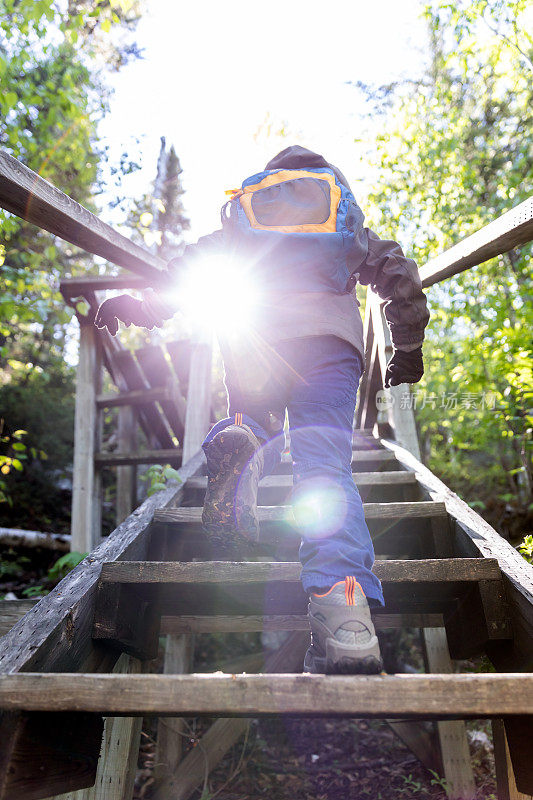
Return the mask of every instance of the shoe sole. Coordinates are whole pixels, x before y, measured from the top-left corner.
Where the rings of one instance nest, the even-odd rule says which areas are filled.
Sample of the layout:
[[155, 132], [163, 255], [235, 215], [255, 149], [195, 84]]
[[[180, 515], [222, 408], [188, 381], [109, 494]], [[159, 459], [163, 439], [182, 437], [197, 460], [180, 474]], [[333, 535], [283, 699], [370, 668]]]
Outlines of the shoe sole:
[[223, 550], [234, 550], [245, 545], [251, 546], [258, 540], [259, 524], [257, 509], [257, 489], [260, 467], [260, 458], [257, 454], [257, 449], [244, 430], [225, 430], [218, 433], [207, 449], [208, 484], [202, 516], [202, 526], [211, 543]]

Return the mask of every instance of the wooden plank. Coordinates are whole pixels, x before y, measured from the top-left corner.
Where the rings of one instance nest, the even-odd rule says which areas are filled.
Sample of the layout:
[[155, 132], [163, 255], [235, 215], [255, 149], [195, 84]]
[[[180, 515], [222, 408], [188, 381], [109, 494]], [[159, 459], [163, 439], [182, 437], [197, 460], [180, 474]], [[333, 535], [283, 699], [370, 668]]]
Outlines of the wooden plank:
[[[122, 560], [102, 564], [100, 583], [149, 585], [214, 583], [219, 584], [233, 584], [283, 582], [296, 582], [300, 580], [301, 565], [297, 562], [235, 562], [223, 561], [201, 562], [184, 562], [126, 561]], [[496, 559], [453, 558], [449, 559], [399, 560], [376, 561], [373, 568], [375, 574], [383, 583], [397, 583], [478, 582], [482, 580], [499, 580], [500, 572]]]
[[119, 234], [93, 214], [6, 152], [0, 150], [0, 207], [95, 255], [140, 274], [151, 281], [161, 282], [161, 272], [166, 266], [163, 260]]
[[[390, 484], [399, 485], [416, 485], [416, 479], [413, 473], [405, 471], [392, 471], [388, 472], [374, 472], [358, 473], [354, 474], [354, 481], [358, 487], [363, 486], [390, 485]], [[265, 488], [291, 488], [293, 485], [293, 479], [292, 475], [270, 475], [261, 479], [259, 486]], [[204, 490], [207, 488], [207, 476], [196, 476], [189, 479], [186, 488]]]
[[[136, 494], [137, 472], [134, 465], [118, 467], [116, 478], [116, 524], [119, 525], [132, 511], [136, 504]], [[136, 450], [137, 442], [137, 435], [136, 416], [132, 407], [121, 407], [118, 411], [117, 442], [120, 451], [131, 453]]]
[[507, 252], [528, 242], [533, 239], [533, 196], [483, 227], [475, 233], [466, 238], [423, 266], [420, 270], [422, 285], [426, 287], [486, 261], [491, 258]]
[[111, 453], [103, 452], [95, 454], [95, 463], [101, 466], [106, 466], [115, 467], [132, 464], [173, 463], [182, 460], [182, 448], [178, 447], [165, 449], [148, 451], [137, 453]]
[[[65, 795], [57, 796], [52, 800], [132, 800], [142, 725], [142, 717], [106, 717], [104, 725], [104, 730], [95, 783], [90, 787]], [[125, 674], [140, 674], [142, 670], [141, 662], [123, 654], [115, 665], [114, 672]]]
[[[440, 747], [444, 776], [446, 783], [446, 794], [453, 800], [475, 800], [476, 790], [465, 725], [462, 721], [447, 720], [437, 722], [437, 733]], [[445, 674], [453, 674], [453, 667], [449, 652], [444, 628], [422, 630], [423, 642], [423, 650], [427, 671], [432, 673]]]
[[166, 349], [170, 356], [174, 370], [178, 377], [184, 396], [187, 397], [192, 353], [193, 345], [190, 339], [185, 340], [179, 340], [166, 343]]
[[[178, 717], [168, 717], [158, 720], [155, 778], [158, 784], [167, 783], [174, 774], [182, 759], [183, 753], [183, 737], [186, 727], [182, 718]], [[194, 646], [193, 637], [189, 635], [171, 635], [167, 637], [163, 669], [165, 675], [173, 675], [187, 673], [191, 670]]]
[[127, 273], [122, 274], [104, 276], [84, 275], [62, 280], [61, 279], [59, 287], [62, 295], [66, 300], [84, 296], [95, 292], [107, 290], [116, 290], [133, 289], [140, 290], [148, 288], [152, 285], [150, 279]]
[[220, 718], [212, 725], [173, 773], [168, 775], [167, 780], [157, 788], [152, 796], [153, 800], [186, 800], [192, 793], [196, 787], [204, 781], [212, 770], [217, 766], [228, 751], [249, 729], [250, 720], [246, 718]]
[[[165, 448], [171, 448], [175, 444], [169, 426], [155, 402], [140, 405], [138, 409], [149, 425], [154, 437], [153, 443]], [[138, 364], [129, 350], [117, 350], [112, 357], [115, 366], [121, 374], [129, 390], [143, 390], [149, 388]]]
[[[173, 485], [149, 498], [129, 517], [87, 558], [64, 579], [3, 637], [0, 646], [0, 672], [16, 672], [33, 669], [47, 671], [110, 670], [118, 655], [104, 648], [91, 637], [93, 610], [101, 564], [117, 558], [147, 558], [150, 528], [154, 510], [180, 500], [184, 485], [177, 487]], [[12, 742], [10, 750], [0, 749], [0, 799], [14, 798], [20, 799], [45, 796], [48, 784], [43, 784], [43, 773], [50, 782], [48, 794], [89, 785], [95, 780], [93, 768], [81, 774], [82, 783], [72, 787], [72, 761], [69, 756], [69, 747], [83, 751], [84, 741], [91, 742], [90, 725], [84, 730], [82, 721], [71, 729], [66, 740], [60, 735], [55, 743], [50, 720], [39, 717], [7, 714], [0, 716], [0, 743]], [[180, 474], [183, 481], [196, 472], [201, 462], [199, 455], [181, 469]], [[94, 757], [94, 769], [100, 743], [98, 737]], [[31, 751], [31, 768], [27, 757], [28, 747]]]
[[61, 552], [68, 552], [70, 549], [70, 535], [66, 535], [37, 531], [25, 530], [13, 528], [4, 528], [0, 527], [0, 543], [5, 547], [18, 547], [28, 549], [43, 549]]
[[533, 794], [524, 794], [517, 789], [515, 777], [510, 755], [504, 724], [501, 719], [494, 719], [492, 722], [492, 728], [494, 748], [494, 754], [496, 770], [497, 792], [498, 800], [533, 800]]
[[372, 323], [370, 306], [366, 304], [363, 326], [363, 331], [365, 347], [365, 352], [364, 356], [365, 366], [360, 382], [355, 419], [356, 428], [363, 428], [372, 429], [376, 421], [377, 411], [375, 400], [376, 391], [380, 388], [380, 379], [377, 361], [377, 343], [375, 339]]
[[[366, 520], [375, 519], [383, 520], [416, 519], [446, 517], [446, 510], [442, 503], [430, 501], [411, 502], [381, 503], [364, 503], [363, 507]], [[202, 509], [198, 507], [190, 508], [174, 508], [155, 513], [154, 521], [169, 524], [175, 523], [191, 525], [200, 524]], [[296, 524], [291, 506], [260, 506], [258, 510], [260, 522], [269, 523], [274, 523]]]
[[182, 442], [184, 431], [186, 412], [186, 401], [182, 395], [178, 380], [172, 371], [164, 355], [161, 346], [152, 345], [135, 350], [135, 355], [151, 388], [167, 386], [167, 396], [159, 400], [162, 409], [176, 437]]
[[[356, 467], [359, 462], [378, 463], [390, 463], [396, 461], [393, 455], [385, 449], [368, 450], [352, 450], [352, 465]], [[281, 462], [292, 465], [292, 456], [288, 453], [283, 453]]]
[[[177, 616], [163, 616], [161, 622], [161, 633], [217, 633], [309, 630], [308, 614], [287, 614], [285, 615], [224, 615], [202, 616], [185, 615]], [[373, 619], [376, 629], [438, 627], [443, 625], [443, 616], [439, 613], [407, 613], [399, 614], [383, 612], [377, 609], [373, 614]]]
[[[417, 485], [414, 477], [411, 473], [398, 471], [385, 472], [355, 473], [354, 479], [362, 498], [365, 502], [371, 499], [382, 502], [412, 500], [418, 499]], [[293, 480], [292, 475], [271, 475], [260, 481], [258, 495], [258, 504], [263, 505], [276, 505], [290, 502], [293, 486]], [[193, 505], [202, 505], [207, 484], [207, 476], [199, 476], [186, 484], [186, 497]]]
[[98, 395], [96, 399], [96, 404], [98, 408], [108, 408], [140, 405], [152, 402], [167, 400], [173, 396], [171, 386], [165, 384], [165, 386], [147, 389], [136, 390], [119, 394], [105, 395]]
[[191, 356], [185, 427], [185, 434], [183, 448], [183, 457], [185, 461], [199, 450], [208, 431], [210, 418], [211, 388], [212, 354], [211, 340], [207, 341], [200, 341], [193, 344]]
[[38, 601], [35, 599], [21, 599], [17, 600], [0, 600], [0, 637], [4, 636], [13, 626], [29, 612]]
[[93, 324], [80, 324], [79, 359], [76, 374], [76, 390], [74, 436], [74, 454], [72, 504], [71, 549], [78, 552], [89, 552], [97, 546], [100, 535], [98, 520], [95, 514], [95, 503], [98, 499], [98, 482], [95, 477], [94, 455], [96, 448], [97, 415], [95, 400], [99, 382], [99, 366], [97, 334]]
[[330, 716], [430, 718], [481, 718], [533, 714], [533, 673], [513, 673], [371, 676], [332, 676], [301, 674], [285, 675], [226, 675], [222, 674], [171, 675], [138, 675], [47, 673], [0, 674], [0, 708], [9, 711], [76, 711], [113, 716], [176, 715], [267, 716], [283, 714], [302, 714], [312, 716]]

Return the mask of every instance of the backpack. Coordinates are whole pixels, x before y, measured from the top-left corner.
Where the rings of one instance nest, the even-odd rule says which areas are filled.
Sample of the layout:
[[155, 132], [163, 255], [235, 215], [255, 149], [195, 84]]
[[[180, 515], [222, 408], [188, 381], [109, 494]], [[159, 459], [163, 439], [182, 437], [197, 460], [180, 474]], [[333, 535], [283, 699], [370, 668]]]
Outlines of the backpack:
[[317, 168], [266, 170], [244, 180], [240, 189], [231, 190], [232, 196], [223, 208], [221, 214], [224, 234], [230, 250], [247, 264], [247, 268], [265, 289], [275, 293], [321, 291], [345, 293], [350, 274], [346, 261], [356, 236], [362, 226], [363, 216], [350, 190], [338, 180], [331, 168]]

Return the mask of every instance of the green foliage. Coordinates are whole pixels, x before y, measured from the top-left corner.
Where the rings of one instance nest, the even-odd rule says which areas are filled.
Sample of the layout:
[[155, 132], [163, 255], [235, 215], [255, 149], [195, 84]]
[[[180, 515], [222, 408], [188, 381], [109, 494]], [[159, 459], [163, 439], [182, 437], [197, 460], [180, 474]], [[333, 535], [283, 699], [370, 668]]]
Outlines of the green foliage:
[[517, 549], [523, 556], [528, 563], [533, 564], [533, 535], [526, 535], [522, 542], [520, 544]]
[[70, 529], [70, 489], [72, 477], [73, 430], [74, 422], [74, 378], [72, 369], [61, 365], [61, 369], [34, 370], [18, 382], [12, 381], [0, 387], [0, 406], [5, 420], [1, 438], [17, 444], [20, 436], [24, 435], [24, 451], [9, 449], [9, 442], [2, 442], [2, 451], [7, 458], [24, 456], [24, 473], [11, 468], [8, 473], [0, 476], [5, 503], [0, 506], [0, 524], [9, 527], [19, 527], [37, 530], [48, 529], [68, 533]]
[[[22, 472], [23, 468], [22, 462], [27, 458], [26, 453], [26, 445], [21, 441], [21, 437], [28, 432], [20, 429], [16, 430], [11, 433], [5, 431], [5, 420], [0, 418], [0, 448], [6, 452], [0, 452], [0, 475], [7, 476], [14, 470]], [[0, 480], [0, 503], [6, 502], [12, 505], [12, 499], [7, 492], [7, 482], [4, 476]]]
[[10, 578], [11, 579], [16, 578], [23, 574], [27, 566], [30, 562], [30, 559], [25, 556], [18, 554], [12, 547], [8, 551], [3, 553], [0, 562], [0, 579]]
[[59, 558], [48, 570], [43, 583], [36, 584], [27, 588], [22, 591], [23, 596], [30, 598], [42, 597], [48, 594], [54, 586], [58, 583], [87, 556], [87, 553], [83, 553], [72, 551]]
[[[67, 4], [58, 4], [48, 0], [0, 0], [0, 146], [80, 203], [94, 209], [93, 195], [99, 184], [99, 168], [106, 152], [97, 146], [97, 126], [107, 107], [108, 91], [101, 76], [105, 69], [117, 69], [134, 51], [131, 45], [117, 49], [109, 37], [111, 27], [132, 26], [137, 19], [139, 3], [126, 0], [72, 0]], [[0, 301], [0, 367], [7, 371], [62, 355], [66, 326], [72, 314], [58, 294], [58, 279], [81, 268], [85, 271], [93, 261], [72, 246], [0, 210], [4, 289]], [[30, 345], [38, 339], [40, 346]]]
[[173, 468], [168, 464], [164, 466], [156, 464], [149, 467], [144, 474], [140, 476], [141, 480], [147, 483], [147, 496], [151, 496], [157, 492], [167, 488], [168, 481], [176, 481], [182, 483], [178, 471]]
[[[533, 49], [524, 18], [526, 3], [521, 0], [481, 0], [467, 3], [433, 0], [424, 8], [431, 42], [431, 62], [424, 80], [374, 93], [375, 106], [388, 114], [373, 155], [378, 177], [370, 193], [372, 224], [379, 234], [399, 238], [421, 265], [525, 199], [530, 193], [533, 174], [533, 93], [531, 57]], [[464, 496], [492, 506], [509, 504], [524, 513], [531, 493], [531, 452], [533, 363], [529, 332], [533, 326], [533, 308], [528, 300], [533, 290], [529, 246], [523, 246], [433, 287], [428, 292], [432, 315], [425, 346], [426, 375], [419, 387], [427, 400], [415, 409], [425, 456], [430, 466]]]

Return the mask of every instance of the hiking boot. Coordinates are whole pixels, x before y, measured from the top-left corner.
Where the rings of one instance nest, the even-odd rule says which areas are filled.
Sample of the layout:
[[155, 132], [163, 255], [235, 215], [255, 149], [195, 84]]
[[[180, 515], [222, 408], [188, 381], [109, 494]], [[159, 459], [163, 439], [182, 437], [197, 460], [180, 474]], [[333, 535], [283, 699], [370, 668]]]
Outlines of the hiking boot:
[[257, 493], [264, 462], [261, 443], [249, 427], [243, 424], [233, 424], [218, 433], [205, 449], [207, 461], [208, 481], [202, 516], [202, 525], [211, 542], [223, 549], [236, 549], [244, 543], [250, 544], [257, 542], [259, 533], [259, 520], [257, 510]]
[[360, 585], [353, 577], [349, 576], [333, 585], [331, 589], [324, 594], [311, 593], [308, 609], [311, 632], [311, 643], [304, 660], [304, 672], [335, 674], [375, 674], [383, 671], [379, 645], [371, 618], [368, 602]]

